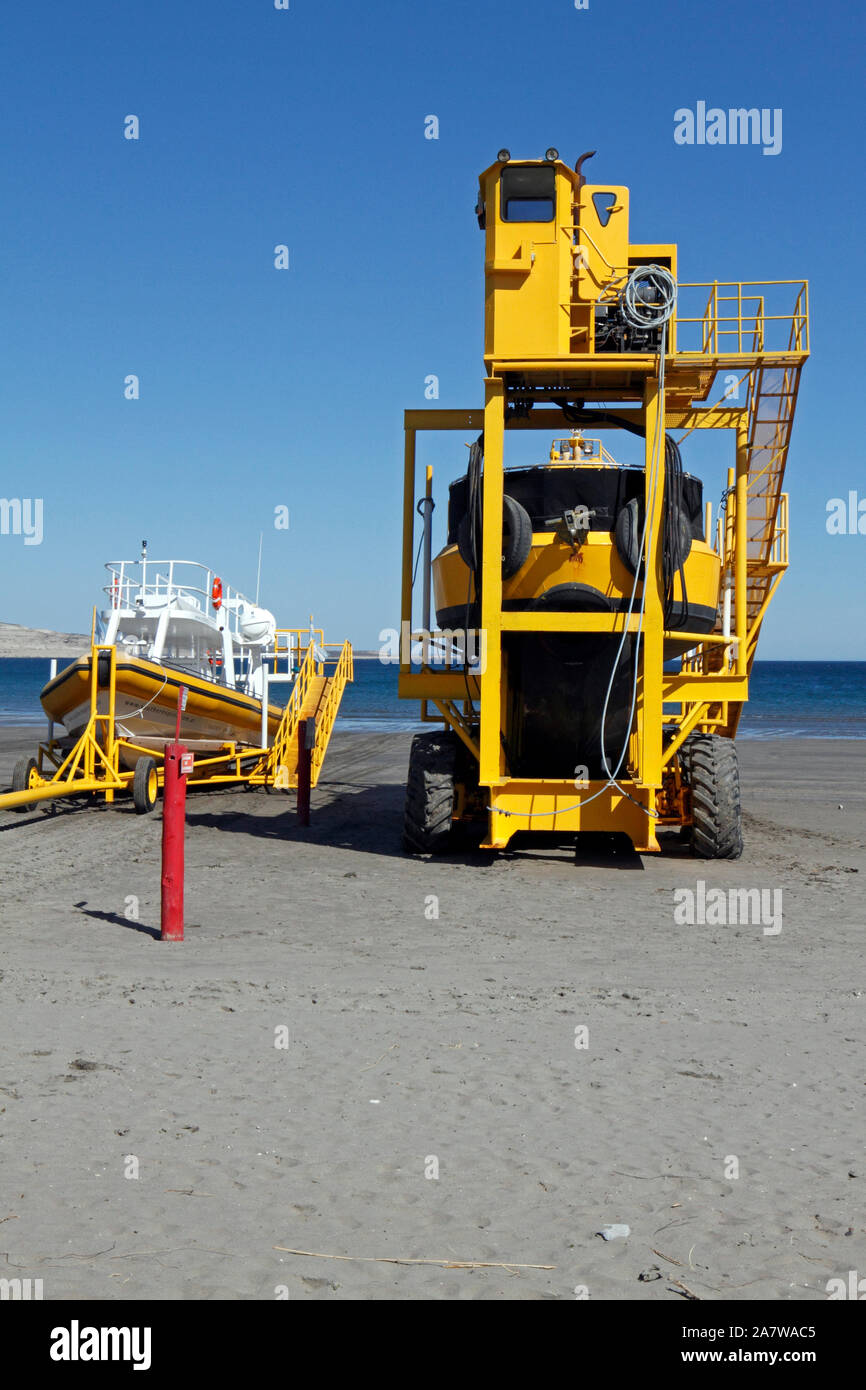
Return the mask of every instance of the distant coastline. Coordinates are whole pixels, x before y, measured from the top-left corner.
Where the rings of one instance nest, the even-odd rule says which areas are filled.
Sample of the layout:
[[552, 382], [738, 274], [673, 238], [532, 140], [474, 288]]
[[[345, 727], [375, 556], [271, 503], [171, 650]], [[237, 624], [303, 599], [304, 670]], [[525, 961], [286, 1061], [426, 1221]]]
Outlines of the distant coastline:
[[[90, 648], [90, 639], [87, 635], [63, 633], [48, 629], [34, 628], [0, 621], [0, 659], [12, 658], [23, 659], [50, 659], [54, 657], [73, 657], [87, 653]], [[354, 650], [354, 657], [358, 660], [370, 660], [379, 659], [380, 653], [374, 650]]]
[[8, 658], [35, 659], [59, 657], [75, 657], [90, 649], [90, 639], [87, 635], [62, 633], [47, 629], [32, 628], [0, 621], [0, 659]]

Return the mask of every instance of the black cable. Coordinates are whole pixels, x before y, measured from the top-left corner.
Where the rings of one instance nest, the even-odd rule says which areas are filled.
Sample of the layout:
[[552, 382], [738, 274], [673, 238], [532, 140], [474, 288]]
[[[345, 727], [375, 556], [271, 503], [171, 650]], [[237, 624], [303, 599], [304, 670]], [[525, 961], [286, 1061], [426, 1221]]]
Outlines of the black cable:
[[603, 409], [590, 408], [566, 402], [560, 403], [563, 416], [567, 423], [574, 426], [590, 426], [600, 424], [612, 425], [644, 439], [646, 432], [644, 425], [625, 416]]
[[[664, 626], [668, 630], [686, 626], [688, 601], [685, 574], [685, 557], [681, 540], [681, 519], [685, 514], [682, 460], [678, 444], [670, 437], [665, 438], [665, 486], [663, 516], [662, 557]], [[673, 611], [675, 604], [675, 580], [677, 573], [680, 578], [682, 598], [682, 610], [677, 624], [673, 623]]]
[[416, 581], [418, 566], [424, 541], [424, 537], [422, 533], [416, 554], [412, 578], [412, 584], [413, 590]]
[[470, 448], [467, 473], [466, 512], [469, 518], [468, 533], [469, 558], [466, 607], [464, 629], [464, 659], [463, 670], [468, 704], [473, 719], [476, 713], [468, 681], [468, 649], [473, 581], [475, 589], [476, 608], [478, 613], [478, 627], [480, 632], [481, 586], [480, 544], [482, 515], [482, 495], [481, 491], [484, 437], [482, 433]]

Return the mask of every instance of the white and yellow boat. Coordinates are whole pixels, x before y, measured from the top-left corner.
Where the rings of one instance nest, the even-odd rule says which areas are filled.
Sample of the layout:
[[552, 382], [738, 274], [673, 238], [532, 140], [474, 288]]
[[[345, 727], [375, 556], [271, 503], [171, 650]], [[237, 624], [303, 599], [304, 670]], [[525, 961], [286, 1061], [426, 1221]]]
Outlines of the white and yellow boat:
[[[274, 647], [277, 630], [275, 616], [223, 582], [213, 570], [191, 561], [157, 561], [147, 558], [146, 545], [138, 561], [108, 562], [108, 607], [99, 616], [99, 645], [115, 648], [114, 735], [142, 749], [162, 749], [174, 736], [181, 688], [187, 691], [181, 717], [181, 738], [190, 747], [202, 752], [229, 742], [256, 747], [267, 746], [280, 724], [283, 708], [263, 699], [278, 655], [281, 680], [290, 680], [296, 670], [300, 640]], [[52, 678], [41, 692], [42, 707], [51, 722], [62, 725], [71, 739], [79, 737], [91, 717], [92, 655], [80, 657]], [[97, 685], [108, 694], [111, 655], [104, 649], [97, 656]]]
[[[111, 801], [130, 790], [136, 813], [153, 811], [165, 775], [167, 750], [179, 737], [184, 753], [182, 774], [193, 786], [241, 784], [286, 790], [316, 787], [344, 690], [354, 675], [351, 643], [327, 644], [320, 628], [278, 628], [273, 614], [223, 582], [214, 571], [196, 562], [149, 560], [145, 543], [138, 561], [108, 562], [107, 608], [94, 618], [90, 652], [53, 675], [40, 694], [49, 725], [46, 740], [14, 765], [11, 792], [0, 794], [0, 808], [21, 810], [35, 802], [95, 794]], [[285, 691], [279, 703], [272, 702], [271, 690]]]

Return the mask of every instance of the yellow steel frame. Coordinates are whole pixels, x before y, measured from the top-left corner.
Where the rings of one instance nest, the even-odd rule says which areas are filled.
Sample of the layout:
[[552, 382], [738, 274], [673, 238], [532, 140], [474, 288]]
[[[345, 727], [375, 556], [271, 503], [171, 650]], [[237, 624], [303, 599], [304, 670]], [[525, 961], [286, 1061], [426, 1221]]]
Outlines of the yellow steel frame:
[[[470, 691], [480, 704], [474, 718], [470, 714], [463, 671], [412, 669], [409, 650], [402, 643], [399, 696], [421, 700], [425, 718], [429, 702], [479, 760], [479, 782], [488, 799], [487, 847], [503, 848], [518, 829], [625, 831], [639, 850], [657, 850], [656, 825], [687, 822], [689, 815], [675, 756], [688, 734], [696, 730], [734, 733], [748, 692], [748, 681], [761, 624], [787, 562], [787, 496], [780, 494], [764, 554], [749, 559], [749, 488], [757, 398], [754, 374], [768, 368], [784, 371], [792, 419], [800, 370], [808, 352], [808, 290], [804, 282], [771, 282], [796, 288], [794, 310], [786, 315], [766, 315], [764, 300], [754, 284], [689, 286], [709, 290], [706, 310], [697, 318], [679, 318], [680, 327], [700, 323], [701, 350], [676, 350], [665, 355], [665, 391], [659, 389], [658, 358], [636, 354], [573, 354], [567, 357], [499, 360], [488, 355], [484, 411], [423, 409], [405, 412], [401, 630], [412, 632], [417, 437], [422, 431], [484, 432], [481, 580], [481, 627], [487, 651], [481, 679], [470, 676]], [[577, 791], [571, 780], [514, 778], [507, 774], [500, 732], [504, 728], [507, 684], [503, 669], [502, 634], [517, 631], [608, 632], [636, 631], [637, 615], [503, 612], [501, 569], [506, 376], [513, 372], [557, 390], [567, 386], [583, 397], [629, 402], [628, 418], [643, 425], [645, 440], [645, 504], [651, 521], [647, 571], [660, 581], [647, 587], [636, 718], [629, 751], [632, 776], [619, 778], [620, 788], [595, 781]], [[664, 491], [663, 436], [665, 429], [734, 431], [735, 458], [725, 524], [719, 543], [723, 572], [732, 579], [735, 628], [695, 638], [677, 673], [664, 672], [663, 649], [666, 634], [663, 628], [660, 556]], [[704, 405], [717, 371], [735, 368], [750, 378], [748, 406]], [[553, 434], [569, 425], [556, 407], [509, 420], [509, 430], [542, 429]], [[767, 324], [784, 318], [789, 326], [788, 342], [782, 349], [767, 347]], [[664, 713], [664, 723], [678, 726], [674, 739], [664, 741], [663, 706], [677, 705], [678, 714]], [[758, 584], [758, 601], [749, 604], [750, 587]], [[661, 438], [662, 452], [654, 458], [652, 444]], [[779, 450], [783, 467], [787, 438]], [[672, 817], [671, 794], [680, 817]]]

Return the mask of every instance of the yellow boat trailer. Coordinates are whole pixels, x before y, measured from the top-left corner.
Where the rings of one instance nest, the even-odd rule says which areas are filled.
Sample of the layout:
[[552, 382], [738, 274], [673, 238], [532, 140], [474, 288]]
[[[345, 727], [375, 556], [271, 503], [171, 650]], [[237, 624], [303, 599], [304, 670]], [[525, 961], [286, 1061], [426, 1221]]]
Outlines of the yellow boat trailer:
[[[136, 812], [152, 811], [163, 782], [163, 751], [117, 735], [115, 726], [117, 648], [92, 641], [90, 657], [90, 715], [85, 728], [76, 740], [55, 737], [52, 726], [34, 757], [22, 759], [16, 766], [11, 793], [0, 795], [0, 810], [17, 809], [43, 801], [95, 794], [112, 803], [117, 795], [132, 791]], [[311, 786], [316, 787], [346, 685], [353, 679], [353, 652], [348, 640], [338, 648], [326, 646], [322, 629], [277, 629], [274, 659], [293, 649], [299, 653], [299, 663], [289, 699], [273, 740], [258, 747], [230, 741], [193, 755], [193, 769], [187, 777], [187, 786], [212, 786], [236, 784], [287, 791], [298, 787], [298, 737], [303, 721], [314, 721], [314, 740], [311, 752]], [[100, 675], [100, 657], [109, 661], [107, 684]]]

